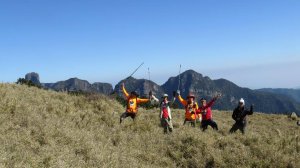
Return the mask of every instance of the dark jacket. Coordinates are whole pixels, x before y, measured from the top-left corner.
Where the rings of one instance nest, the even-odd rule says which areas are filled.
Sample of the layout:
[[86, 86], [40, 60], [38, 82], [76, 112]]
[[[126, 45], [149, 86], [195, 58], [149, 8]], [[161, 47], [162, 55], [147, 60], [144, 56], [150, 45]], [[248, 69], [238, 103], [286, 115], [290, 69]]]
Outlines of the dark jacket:
[[235, 108], [234, 112], [233, 110], [232, 118], [237, 122], [242, 122], [246, 121], [246, 116], [248, 115], [252, 115], [253, 113], [253, 105], [252, 107], [251, 105], [250, 110], [246, 109], [245, 107], [241, 108], [239, 107]]

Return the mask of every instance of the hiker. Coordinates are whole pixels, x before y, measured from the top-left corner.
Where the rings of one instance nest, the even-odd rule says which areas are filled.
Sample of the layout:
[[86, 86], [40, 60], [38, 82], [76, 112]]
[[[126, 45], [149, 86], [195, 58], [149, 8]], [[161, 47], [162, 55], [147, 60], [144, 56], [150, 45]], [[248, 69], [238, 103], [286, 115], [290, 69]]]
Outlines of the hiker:
[[138, 111], [138, 105], [141, 103], [146, 103], [150, 101], [150, 99], [141, 99], [137, 93], [138, 92], [132, 91], [129, 95], [125, 88], [125, 84], [123, 82], [122, 87], [123, 94], [125, 95], [125, 96], [127, 100], [127, 105], [126, 112], [123, 113], [120, 118], [120, 123], [122, 123], [122, 122], [125, 118], [130, 117], [134, 120], [135, 120], [136, 115]]
[[198, 109], [198, 105], [196, 101], [195, 100], [195, 96], [191, 93], [187, 96], [187, 100], [184, 100], [181, 96], [179, 90], [177, 93], [178, 98], [181, 103], [185, 108], [185, 119], [183, 125], [187, 124], [185, 123], [190, 123], [191, 125], [191, 126], [195, 127], [196, 121], [199, 117], [196, 113], [197, 109]]
[[253, 105], [251, 105], [250, 110], [246, 109], [245, 105], [245, 101], [242, 97], [239, 102], [238, 107], [235, 108], [233, 112], [232, 117], [235, 121], [235, 123], [230, 130], [230, 133], [233, 133], [239, 130], [244, 134], [245, 134], [247, 123], [247, 118], [246, 120], [247, 115], [252, 115], [253, 113]]
[[218, 130], [218, 126], [216, 122], [212, 120], [212, 112], [211, 107], [214, 105], [215, 101], [221, 97], [221, 94], [219, 94], [213, 98], [207, 105], [207, 103], [206, 99], [203, 98], [199, 101], [201, 101], [201, 105], [198, 110], [197, 113], [198, 113], [202, 114], [202, 118], [201, 127], [204, 132], [208, 127], [209, 126], [211, 126], [214, 130]]
[[[166, 134], [168, 133], [172, 133], [173, 130], [172, 119], [170, 105], [171, 107], [172, 102], [169, 101], [168, 98], [169, 97], [168, 94], [164, 94], [160, 103], [160, 116], [161, 124], [164, 129], [164, 133]], [[159, 101], [154, 95], [153, 97], [154, 101], [158, 102]]]

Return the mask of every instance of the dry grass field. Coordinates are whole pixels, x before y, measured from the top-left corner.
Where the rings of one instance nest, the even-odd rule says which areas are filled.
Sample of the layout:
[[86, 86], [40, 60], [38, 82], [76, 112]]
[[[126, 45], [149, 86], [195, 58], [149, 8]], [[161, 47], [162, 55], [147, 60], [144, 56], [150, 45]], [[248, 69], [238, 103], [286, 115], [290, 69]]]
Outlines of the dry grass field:
[[217, 133], [211, 129], [201, 133], [200, 129], [182, 125], [184, 114], [184, 110], [173, 110], [174, 133], [170, 135], [164, 135], [158, 117], [158, 110], [148, 110], [140, 109], [139, 116], [135, 122], [128, 118], [121, 126], [119, 122], [119, 116], [125, 109], [116, 101], [104, 96], [76, 96], [24, 86], [12, 84], [0, 84], [0, 167], [51, 167], [55, 168], [64, 167], [76, 168], [95, 167], [120, 167], [124, 168], [139, 167], [235, 167], [300, 167], [300, 127], [296, 125], [296, 121], [291, 119], [284, 115], [268, 115], [256, 113], [248, 118], [249, 122], [247, 133], [244, 137], [241, 133], [231, 134], [227, 133], [233, 123], [230, 112], [213, 111], [213, 115], [220, 129]]

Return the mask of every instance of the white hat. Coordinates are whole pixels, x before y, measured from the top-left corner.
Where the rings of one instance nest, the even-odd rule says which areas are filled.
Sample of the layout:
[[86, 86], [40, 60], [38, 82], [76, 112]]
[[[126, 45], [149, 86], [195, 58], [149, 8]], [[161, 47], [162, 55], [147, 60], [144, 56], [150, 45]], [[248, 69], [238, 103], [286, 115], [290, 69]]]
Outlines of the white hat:
[[163, 98], [168, 97], [168, 94], [164, 94], [163, 97]]
[[239, 103], [243, 103], [241, 104], [245, 105], [245, 101], [242, 97], [239, 101]]

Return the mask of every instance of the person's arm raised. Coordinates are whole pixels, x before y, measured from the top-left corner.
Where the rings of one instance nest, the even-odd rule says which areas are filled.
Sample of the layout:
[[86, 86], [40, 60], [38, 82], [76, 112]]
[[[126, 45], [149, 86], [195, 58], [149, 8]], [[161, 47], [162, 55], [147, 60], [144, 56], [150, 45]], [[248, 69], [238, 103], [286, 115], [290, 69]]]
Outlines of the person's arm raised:
[[186, 106], [187, 105], [187, 101], [182, 98], [180, 94], [178, 94], [178, 99], [181, 103], [182, 105]]
[[122, 91], [125, 97], [128, 98], [129, 98], [129, 95], [125, 88], [125, 85], [126, 84], [122, 83]]

